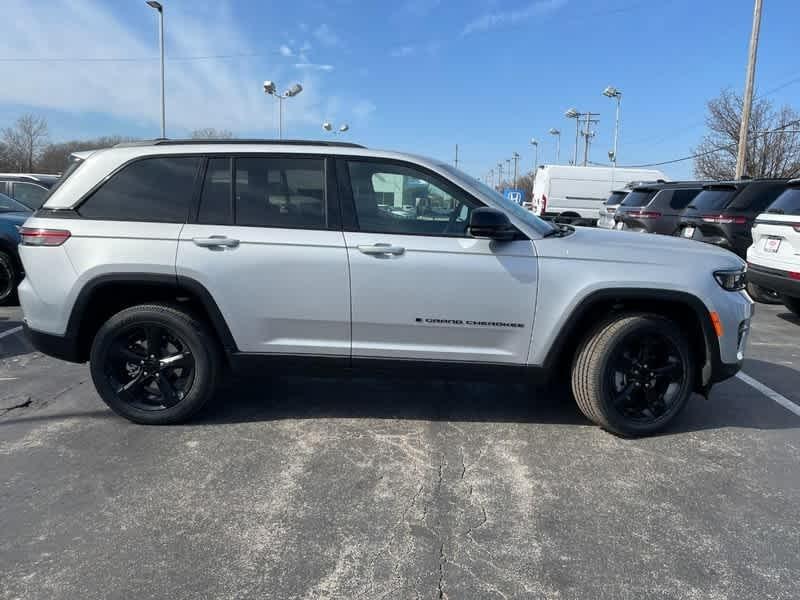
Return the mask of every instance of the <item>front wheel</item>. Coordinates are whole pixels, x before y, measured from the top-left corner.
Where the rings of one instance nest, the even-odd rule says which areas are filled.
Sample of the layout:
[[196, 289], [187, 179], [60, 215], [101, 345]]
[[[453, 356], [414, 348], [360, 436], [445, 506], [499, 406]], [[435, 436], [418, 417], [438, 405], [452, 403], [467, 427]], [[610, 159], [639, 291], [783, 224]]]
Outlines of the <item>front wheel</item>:
[[14, 261], [10, 255], [0, 250], [0, 305], [4, 305], [12, 301], [14, 298], [19, 277], [14, 266]]
[[214, 394], [220, 373], [221, 361], [217, 342], [206, 325], [191, 314], [175, 306], [159, 304], [150, 304], [127, 308], [113, 316], [102, 326], [96, 335], [91, 349], [90, 362], [91, 374], [96, 388], [101, 397], [114, 412], [136, 423], [149, 424], [169, 424], [184, 421], [200, 409]]
[[666, 427], [684, 407], [692, 392], [694, 369], [687, 340], [676, 323], [656, 315], [644, 314], [627, 314], [603, 324], [585, 339], [576, 356], [572, 371], [572, 391], [580, 409], [589, 420], [614, 433], [626, 436], [639, 436], [652, 434]]

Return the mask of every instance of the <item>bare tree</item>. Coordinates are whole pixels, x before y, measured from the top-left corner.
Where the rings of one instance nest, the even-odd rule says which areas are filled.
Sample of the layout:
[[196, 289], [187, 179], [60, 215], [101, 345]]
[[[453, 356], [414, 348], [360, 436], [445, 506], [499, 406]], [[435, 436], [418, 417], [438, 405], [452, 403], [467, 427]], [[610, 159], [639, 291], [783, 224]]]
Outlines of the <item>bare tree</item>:
[[[752, 177], [795, 177], [800, 175], [800, 134], [792, 132], [800, 128], [800, 115], [790, 107], [784, 106], [777, 111], [769, 100], [762, 98], [754, 100], [750, 119], [744, 173]], [[743, 101], [741, 96], [727, 88], [716, 98], [709, 101], [706, 122], [709, 132], [692, 152], [697, 155], [694, 167], [695, 176], [701, 179], [721, 180], [734, 178]]]
[[192, 131], [190, 135], [192, 139], [232, 139], [234, 136], [231, 131], [226, 129], [218, 130], [214, 128], [203, 128]]
[[5, 149], [6, 158], [14, 169], [23, 172], [33, 172], [34, 165], [47, 141], [48, 133], [48, 127], [46, 119], [29, 114], [25, 114], [18, 119], [14, 126], [2, 129], [2, 143]]
[[77, 151], [91, 150], [111, 147], [119, 143], [125, 142], [136, 141], [136, 138], [114, 135], [116, 136], [106, 136], [94, 139], [86, 140], [74, 140], [47, 145], [43, 150], [37, 162], [37, 170], [41, 172], [50, 173], [57, 173], [62, 171], [66, 168], [70, 154]]

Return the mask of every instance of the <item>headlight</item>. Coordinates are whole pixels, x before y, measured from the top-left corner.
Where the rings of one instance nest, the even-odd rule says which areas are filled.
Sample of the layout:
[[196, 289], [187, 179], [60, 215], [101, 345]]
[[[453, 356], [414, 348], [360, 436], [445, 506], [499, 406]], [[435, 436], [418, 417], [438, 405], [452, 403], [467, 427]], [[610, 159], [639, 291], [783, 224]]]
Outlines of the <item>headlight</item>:
[[726, 290], [731, 291], [736, 291], [745, 289], [746, 285], [746, 268], [741, 269], [724, 271], [718, 271], [714, 272], [714, 277], [720, 286]]

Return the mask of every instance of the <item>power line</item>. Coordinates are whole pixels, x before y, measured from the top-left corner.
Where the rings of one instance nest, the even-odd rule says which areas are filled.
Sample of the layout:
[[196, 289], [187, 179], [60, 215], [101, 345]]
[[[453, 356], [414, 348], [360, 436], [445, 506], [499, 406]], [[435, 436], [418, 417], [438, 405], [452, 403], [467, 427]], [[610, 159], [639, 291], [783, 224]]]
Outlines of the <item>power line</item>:
[[[106, 62], [110, 63], [117, 62], [148, 62], [160, 60], [158, 56], [151, 57], [0, 57], [0, 62], [10, 63], [13, 62], [30, 63], [53, 62], [63, 63], [76, 62], [91, 62], [101, 63]], [[254, 53], [246, 54], [228, 54], [189, 56], [166, 57], [166, 61], [190, 61], [223, 59], [246, 58], [265, 58], [270, 56], [275, 53], [265, 54]]]

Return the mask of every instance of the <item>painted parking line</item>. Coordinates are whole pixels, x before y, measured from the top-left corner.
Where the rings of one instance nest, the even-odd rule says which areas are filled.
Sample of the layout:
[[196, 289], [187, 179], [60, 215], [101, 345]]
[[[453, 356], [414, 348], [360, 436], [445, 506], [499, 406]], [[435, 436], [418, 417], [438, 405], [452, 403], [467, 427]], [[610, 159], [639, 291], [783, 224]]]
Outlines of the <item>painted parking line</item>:
[[746, 374], [740, 371], [736, 375], [737, 378], [746, 383], [766, 396], [778, 404], [782, 406], [796, 415], [800, 417], [800, 406], [799, 406], [784, 396]]
[[9, 336], [13, 335], [23, 330], [23, 326], [18, 326], [5, 331], [3, 331], [0, 335], [0, 339]]

